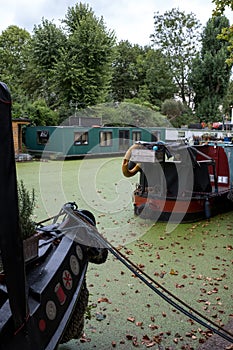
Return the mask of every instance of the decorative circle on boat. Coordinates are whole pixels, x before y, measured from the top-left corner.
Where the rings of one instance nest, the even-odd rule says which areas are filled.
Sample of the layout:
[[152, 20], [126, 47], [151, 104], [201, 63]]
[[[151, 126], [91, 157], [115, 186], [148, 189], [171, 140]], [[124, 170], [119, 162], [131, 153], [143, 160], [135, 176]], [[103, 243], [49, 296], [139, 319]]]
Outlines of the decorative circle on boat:
[[46, 329], [46, 323], [44, 319], [40, 319], [39, 322], [39, 328], [41, 332], [44, 332]]
[[49, 320], [54, 320], [56, 318], [57, 310], [55, 303], [51, 300], [49, 300], [46, 305], [46, 314]]
[[73, 273], [73, 274], [77, 276], [79, 273], [80, 269], [78, 259], [73, 255], [71, 255], [70, 258], [70, 266], [71, 270]]
[[72, 277], [69, 271], [68, 270], [64, 270], [62, 276], [63, 283], [65, 288], [69, 290], [72, 288], [73, 282]]
[[83, 253], [81, 247], [78, 245], [76, 245], [76, 253], [80, 261], [81, 260], [83, 259]]
[[64, 292], [60, 283], [58, 283], [55, 287], [54, 291], [56, 294], [60, 304], [62, 305], [64, 304], [66, 300], [66, 296]]

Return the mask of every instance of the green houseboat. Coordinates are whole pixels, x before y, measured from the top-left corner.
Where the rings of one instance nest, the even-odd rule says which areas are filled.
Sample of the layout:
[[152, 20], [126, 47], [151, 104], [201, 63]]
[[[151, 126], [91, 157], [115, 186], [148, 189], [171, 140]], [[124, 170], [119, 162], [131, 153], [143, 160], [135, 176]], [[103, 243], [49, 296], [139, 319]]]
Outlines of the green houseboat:
[[142, 128], [129, 126], [127, 127], [113, 127], [107, 126], [103, 127], [97, 126], [90, 127], [74, 126], [30, 126], [26, 128], [25, 135], [25, 143], [29, 153], [36, 156], [52, 156], [65, 158], [68, 157], [81, 157], [87, 155], [121, 155], [134, 143], [141, 140], [156, 141], [165, 138], [165, 128]]

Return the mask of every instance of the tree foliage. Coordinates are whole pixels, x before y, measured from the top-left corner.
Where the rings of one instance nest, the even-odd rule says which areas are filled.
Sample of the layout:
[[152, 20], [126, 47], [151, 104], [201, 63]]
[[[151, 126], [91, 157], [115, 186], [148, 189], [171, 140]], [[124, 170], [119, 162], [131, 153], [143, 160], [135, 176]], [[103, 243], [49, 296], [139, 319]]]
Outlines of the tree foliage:
[[161, 15], [157, 12], [154, 16], [154, 32], [151, 36], [154, 47], [160, 49], [165, 56], [168, 64], [172, 72], [174, 80], [177, 86], [179, 95], [182, 99], [183, 103], [186, 103], [187, 99], [189, 104], [190, 96], [190, 92], [188, 84], [188, 76], [190, 72], [193, 58], [194, 58], [198, 50], [198, 45], [200, 37], [200, 23], [194, 14], [186, 14], [178, 9], [173, 8], [172, 10], [168, 11]]
[[31, 115], [31, 120], [34, 125], [57, 125], [59, 122], [59, 117], [57, 112], [49, 108], [45, 100], [43, 99], [38, 99], [28, 105], [28, 107], [27, 112], [30, 117]]
[[[52, 90], [52, 84], [53, 70], [55, 63], [59, 60], [60, 56], [60, 52], [66, 45], [67, 40], [65, 35], [61, 28], [58, 28], [54, 23], [47, 20], [43, 18], [41, 24], [37, 26], [34, 26], [32, 38], [31, 39], [29, 51], [30, 61], [27, 72], [26, 71], [27, 77], [25, 83], [29, 92], [35, 98], [43, 98], [47, 102], [48, 106], [53, 106], [55, 103], [54, 98], [54, 94]], [[36, 79], [32, 80], [34, 75]]]
[[169, 98], [173, 96], [176, 90], [176, 88], [172, 80], [172, 73], [163, 54], [158, 50], [156, 51], [149, 47], [141, 47], [138, 45], [133, 45], [128, 42], [130, 41], [122, 41], [117, 45], [116, 50], [117, 54], [113, 64], [112, 92], [114, 100], [119, 102], [131, 99], [136, 99], [142, 103], [148, 102], [149, 104], [154, 105], [161, 106], [162, 102], [165, 98]]
[[191, 110], [188, 108], [186, 104], [184, 104], [179, 100], [170, 99], [166, 99], [163, 103], [161, 109], [161, 113], [167, 117], [172, 126], [176, 127], [180, 127], [184, 125], [189, 125], [192, 121], [192, 123], [197, 121], [196, 120], [192, 114]]
[[146, 50], [145, 58], [143, 67], [145, 72], [145, 85], [149, 91], [149, 100], [152, 104], [160, 107], [164, 100], [172, 98], [178, 91], [175, 84], [173, 80], [173, 75], [165, 56], [160, 50], [155, 50], [151, 48]]
[[3, 31], [0, 37], [0, 62], [1, 60], [0, 70], [1, 78], [6, 79], [12, 83], [18, 82], [19, 83], [23, 80], [21, 79], [25, 69], [26, 54], [26, 50], [28, 43], [30, 39], [30, 34], [25, 30], [18, 27], [14, 25], [10, 25], [5, 31]]
[[190, 76], [189, 81], [194, 91], [194, 99], [196, 114], [202, 119], [207, 122], [216, 120], [220, 114], [219, 106], [222, 105], [223, 98], [227, 91], [230, 78], [230, 69], [226, 63], [226, 59], [229, 54], [227, 48], [226, 42], [218, 40], [217, 36], [225, 26], [229, 23], [225, 16], [210, 18], [203, 33], [202, 42], [202, 46], [200, 54], [196, 58], [193, 63], [192, 73]]
[[102, 18], [98, 19], [88, 5], [78, 4], [76, 6], [68, 9], [66, 17], [64, 21], [68, 34], [66, 46], [60, 50], [60, 57], [55, 64], [53, 69], [54, 81], [53, 87], [60, 101], [65, 105], [72, 103], [76, 103], [82, 107], [99, 103], [104, 101], [109, 91], [111, 79], [111, 66], [113, 59], [115, 40], [115, 36], [113, 32], [106, 29]]
[[[128, 41], [121, 41], [116, 48], [116, 55], [113, 64], [112, 92], [114, 100], [121, 102], [125, 99], [129, 99], [137, 96], [139, 91], [140, 85], [142, 84], [143, 76], [140, 80], [140, 55], [143, 55], [143, 49], [138, 45], [133, 45]], [[141, 73], [144, 74], [144, 72]]]
[[[228, 25], [227, 27], [223, 28], [222, 27], [222, 32], [218, 35], [218, 39], [222, 40], [226, 40], [228, 43], [229, 56], [226, 61], [228, 65], [232, 67], [233, 63], [233, 25]], [[219, 16], [223, 15], [226, 8], [229, 7], [233, 12], [233, 4], [232, 0], [212, 0], [212, 1], [215, 5], [216, 6], [213, 12], [213, 16]]]
[[232, 0], [212, 0], [212, 1], [215, 5], [216, 7], [213, 12], [214, 17], [215, 16], [219, 16], [223, 14], [227, 6], [228, 7], [233, 11], [233, 4]]
[[130, 101], [131, 102], [112, 102], [101, 104], [87, 108], [83, 111], [81, 110], [77, 112], [77, 116], [83, 116], [85, 112], [85, 116], [93, 117], [97, 116], [102, 118], [102, 123], [106, 125], [122, 125], [120, 126], [128, 125], [132, 125], [140, 127], [156, 126], [160, 127], [165, 126], [170, 126], [170, 125], [166, 117], [159, 112], [145, 106], [139, 105]]
[[[192, 13], [187, 15], [177, 9], [168, 10], [164, 15], [155, 14], [154, 19], [155, 30], [151, 37], [153, 45], [144, 47], [133, 45], [128, 41], [116, 42], [115, 32], [106, 28], [103, 17], [98, 18], [89, 5], [78, 3], [68, 9], [59, 27], [43, 18], [40, 25], [35, 25], [32, 34], [16, 26], [10, 26], [0, 34], [0, 80], [4, 81], [10, 88], [13, 100], [13, 117], [29, 117], [35, 125], [46, 125], [58, 124], [79, 109], [83, 112], [85, 107], [99, 104], [106, 107], [111, 102], [127, 103], [127, 108], [122, 109], [130, 121], [134, 122], [134, 109], [140, 105], [149, 107], [153, 112], [164, 108], [164, 101], [173, 101], [178, 94], [182, 99], [184, 106], [192, 101], [192, 93], [195, 92], [195, 100], [198, 113], [205, 114], [207, 109], [211, 115], [218, 109], [220, 103], [227, 107], [231, 90], [226, 91], [228, 83], [228, 69], [223, 59], [231, 60], [232, 47], [228, 47], [229, 53], [225, 56], [227, 43], [229, 24], [225, 23], [225, 32], [220, 32], [218, 26], [213, 28], [209, 27], [202, 37], [202, 49], [198, 57], [196, 53], [200, 51], [200, 23]], [[173, 105], [172, 123], [177, 125], [184, 124], [190, 110], [182, 111], [180, 115], [175, 114], [177, 105]], [[120, 108], [115, 108], [108, 119], [115, 121]], [[215, 3], [231, 6], [231, 2], [215, 0]], [[149, 124], [154, 122], [153, 118], [143, 114]], [[216, 36], [221, 37], [217, 44]], [[101, 108], [101, 112], [107, 118], [106, 114]], [[137, 120], [143, 123], [140, 116]], [[224, 11], [221, 6], [218, 11]], [[195, 63], [191, 64], [195, 56]]]
[[0, 36], [0, 79], [6, 83], [10, 88], [13, 100], [19, 102], [21, 106], [27, 100], [26, 96], [26, 92], [23, 85], [24, 78], [28, 60], [27, 51], [28, 46], [30, 41], [30, 34], [25, 30], [18, 27], [14, 25], [10, 25]]

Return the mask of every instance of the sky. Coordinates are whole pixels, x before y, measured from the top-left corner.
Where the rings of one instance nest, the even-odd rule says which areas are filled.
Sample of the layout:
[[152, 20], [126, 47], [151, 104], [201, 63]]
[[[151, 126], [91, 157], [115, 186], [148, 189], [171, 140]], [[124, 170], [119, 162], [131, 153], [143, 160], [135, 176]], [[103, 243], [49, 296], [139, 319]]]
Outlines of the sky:
[[[127, 40], [132, 44], [137, 44], [143, 46], [151, 44], [150, 36], [154, 31], [153, 15], [157, 12], [161, 15], [173, 8], [177, 8], [187, 14], [191, 13], [195, 14], [198, 20], [205, 26], [212, 13], [214, 6], [211, 0], [194, 0], [190, 1], [186, 0], [91, 0], [87, 1], [75, 0], [8, 0], [1, 3], [0, 12], [0, 33], [10, 25], [16, 25], [32, 33], [33, 27], [42, 23], [42, 18], [52, 21], [58, 26], [61, 24], [60, 20], [65, 18], [68, 8], [80, 2], [89, 4], [97, 17], [103, 17], [106, 26], [108, 30], [114, 30], [116, 35], [117, 41], [123, 40]], [[233, 23], [233, 12], [228, 9], [225, 13], [226, 17]]]

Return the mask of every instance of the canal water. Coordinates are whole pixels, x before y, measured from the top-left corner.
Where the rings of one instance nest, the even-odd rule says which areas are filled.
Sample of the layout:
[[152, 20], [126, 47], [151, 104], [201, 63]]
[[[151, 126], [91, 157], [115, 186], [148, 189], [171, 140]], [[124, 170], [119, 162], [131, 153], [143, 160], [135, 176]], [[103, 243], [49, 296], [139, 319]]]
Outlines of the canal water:
[[[36, 161], [17, 164], [17, 176], [24, 181], [28, 189], [35, 188], [37, 203], [35, 213], [35, 221], [39, 221], [57, 213], [65, 202], [75, 201], [80, 208], [90, 210], [95, 215], [99, 232], [124, 254], [160, 284], [213, 321], [220, 325], [226, 324], [232, 315], [233, 299], [232, 295], [233, 285], [232, 273], [233, 255], [233, 219], [232, 212], [217, 216], [209, 220], [169, 227], [164, 223], [153, 222], [133, 217], [132, 192], [138, 180], [137, 176], [127, 180], [121, 173], [121, 158], [102, 158], [96, 159], [40, 162]], [[110, 253], [104, 265], [89, 264], [87, 275], [87, 283], [90, 295], [89, 300], [89, 309], [86, 317], [83, 338], [59, 345], [59, 350], [89, 349], [108, 350], [114, 348], [128, 350], [137, 348], [142, 349], [150, 347], [154, 349], [197, 349], [208, 337], [207, 330], [172, 307], [145, 285], [131, 272], [114, 257]]]

